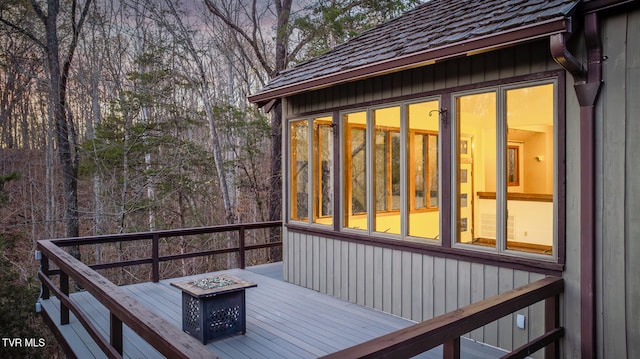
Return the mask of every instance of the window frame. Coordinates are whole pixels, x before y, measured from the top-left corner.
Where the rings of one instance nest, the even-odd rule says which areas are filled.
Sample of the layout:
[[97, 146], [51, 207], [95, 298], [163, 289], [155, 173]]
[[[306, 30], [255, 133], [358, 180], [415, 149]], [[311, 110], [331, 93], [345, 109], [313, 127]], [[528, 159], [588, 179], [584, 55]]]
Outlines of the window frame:
[[[407, 140], [408, 149], [408, 156], [407, 160], [409, 169], [408, 167], [407, 174], [413, 173], [413, 169], [415, 165], [415, 152], [411, 150], [415, 135], [424, 135], [427, 139], [427, 146], [430, 136], [435, 136], [438, 148], [437, 150], [436, 169], [436, 183], [440, 184], [440, 135], [437, 131], [423, 130], [413, 130], [409, 129]], [[431, 192], [430, 190], [427, 196], [427, 191], [425, 189], [425, 207], [420, 208], [416, 208], [415, 203], [415, 196], [409, 196], [409, 213], [414, 213], [436, 211], [440, 210], [440, 196], [437, 197], [438, 203], [436, 206], [431, 206]], [[427, 148], [422, 152], [426, 151], [425, 157], [426, 163], [424, 167], [425, 177], [424, 175], [425, 187], [427, 189], [426, 183], [431, 181], [431, 177], [429, 171], [430, 164], [428, 156], [429, 150]], [[411, 178], [408, 178], [408, 194], [415, 193], [416, 185], [416, 181], [411, 181]]]
[[[443, 101], [440, 95], [435, 96], [427, 96], [399, 102], [386, 102], [379, 105], [364, 107], [355, 107], [347, 110], [339, 111], [340, 127], [340, 168], [345, 168], [349, 165], [344, 156], [345, 146], [348, 136], [342, 128], [364, 128], [366, 140], [366, 213], [357, 215], [366, 216], [367, 226], [366, 230], [347, 227], [345, 223], [345, 217], [350, 206], [347, 200], [347, 195], [352, 190], [342, 175], [340, 179], [340, 217], [339, 230], [348, 233], [363, 233], [369, 236], [377, 236], [406, 241], [416, 241], [422, 243], [440, 244], [441, 240], [437, 238], [428, 238], [409, 235], [409, 214], [414, 213], [439, 212], [441, 208], [442, 193], [441, 189], [442, 171], [441, 167], [442, 147], [441, 137], [442, 123], [438, 120], [438, 131], [409, 129], [409, 106], [422, 103], [436, 102], [439, 107]], [[436, 136], [437, 142], [437, 160], [438, 206], [422, 209], [414, 209], [410, 207], [409, 192], [411, 185], [409, 160], [411, 150], [409, 144], [409, 132]], [[375, 192], [375, 160], [374, 156], [376, 131], [380, 128], [386, 129], [388, 138], [392, 138], [391, 132], [398, 133], [400, 141], [400, 209], [389, 209], [382, 211], [376, 210]], [[396, 214], [400, 216], [400, 233], [397, 234], [375, 231], [375, 214], [392, 215]], [[376, 110], [387, 109], [399, 106], [400, 127], [376, 126], [373, 115]], [[345, 126], [343, 122], [345, 115], [362, 112], [366, 113], [366, 125], [364, 126], [354, 124]], [[442, 232], [443, 223], [441, 214], [438, 219], [439, 227], [439, 232]], [[389, 147], [394, 146], [389, 141]]]
[[[308, 234], [342, 241], [444, 257], [462, 259], [476, 263], [495, 265], [499, 263], [506, 267], [531, 271], [549, 275], [560, 275], [564, 269], [566, 253], [566, 190], [567, 166], [565, 162], [567, 157], [566, 140], [567, 125], [566, 110], [566, 72], [558, 69], [551, 69], [514, 76], [479, 82], [415, 92], [382, 98], [363, 100], [350, 104], [331, 106], [322, 109], [299, 112], [294, 117], [313, 116], [329, 111], [333, 112], [336, 134], [334, 138], [334, 166], [337, 166], [334, 181], [334, 217], [339, 215], [332, 230], [297, 223], [285, 223], [285, 227], [296, 233]], [[453, 112], [452, 95], [464, 92], [477, 92], [493, 87], [529, 86], [537, 82], [542, 83], [554, 82], [555, 119], [554, 128], [554, 184], [553, 244], [554, 256], [532, 256], [523, 252], [506, 250], [499, 253], [492, 251], [482, 251], [475, 248], [460, 248], [453, 243], [452, 223], [456, 218], [449, 199], [454, 192], [453, 184], [442, 180], [446, 173], [450, 173], [455, 169], [453, 161], [443, 161], [444, 149], [455, 146], [452, 125]], [[343, 178], [340, 171], [344, 168], [343, 157], [341, 153], [344, 133], [342, 126], [343, 115], [347, 113], [367, 111], [373, 107], [385, 107], [400, 103], [407, 104], [438, 100], [440, 107], [441, 124], [438, 135], [439, 201], [441, 232], [435, 241], [407, 236], [398, 241], [398, 237], [388, 238], [381, 233], [344, 228], [344, 193]], [[293, 115], [286, 119], [294, 119]]]
[[[452, 186], [451, 191], [451, 247], [466, 250], [493, 253], [504, 256], [509, 256], [556, 262], [560, 259], [558, 218], [560, 214], [558, 199], [559, 183], [558, 185], [560, 135], [559, 94], [560, 80], [556, 77], [549, 77], [535, 80], [507, 82], [493, 86], [479, 87], [463, 91], [451, 92], [452, 111], [451, 116], [451, 146], [449, 154], [451, 159], [451, 168], [450, 181]], [[509, 184], [507, 180], [507, 150], [509, 146], [507, 132], [506, 91], [545, 85], [553, 84], [553, 172], [553, 228], [552, 251], [551, 255], [526, 252], [507, 248], [507, 201]], [[459, 127], [456, 100], [460, 97], [491, 92], [495, 92], [496, 116], [496, 146], [504, 143], [504, 151], [496, 147], [496, 238], [494, 247], [458, 242], [458, 208], [457, 204], [458, 190], [458, 181], [455, 180], [459, 166], [457, 152]]]
[[[369, 211], [369, 192], [370, 188], [369, 183], [370, 172], [368, 149], [370, 142], [367, 137], [367, 124], [363, 125], [357, 124], [352, 124], [342, 127], [355, 128], [364, 132], [365, 150], [365, 181], [364, 179], [365, 190], [364, 199], [365, 197], [364, 212], [353, 213], [353, 207], [352, 203], [353, 193], [353, 176], [351, 170], [351, 155], [349, 162], [345, 163], [345, 157], [343, 154], [346, 149], [345, 146], [347, 139], [346, 131], [340, 131], [339, 142], [341, 143], [339, 156], [340, 160], [340, 168], [346, 169], [343, 171], [348, 175], [350, 180], [348, 186], [344, 176], [340, 176], [340, 221], [340, 228], [345, 228], [348, 230], [360, 230], [353, 228], [346, 227], [345, 218], [349, 211], [351, 212], [350, 216], [354, 217], [365, 218], [368, 231], [369, 225], [368, 221]], [[344, 113], [340, 113], [339, 117], [341, 122], [346, 114], [353, 113], [365, 112], [365, 115], [368, 119], [368, 115], [365, 110], [356, 110]], [[351, 137], [349, 137], [349, 149], [351, 149]]]
[[[309, 120], [312, 126], [311, 131], [312, 142], [310, 144], [312, 151], [312, 173], [310, 177], [312, 178], [311, 187], [311, 192], [313, 197], [312, 208], [312, 223], [317, 223], [315, 219], [321, 219], [332, 218], [332, 222], [335, 217], [333, 205], [334, 198], [332, 192], [331, 201], [331, 215], [322, 215], [322, 208], [324, 190], [322, 189], [323, 177], [322, 162], [319, 155], [321, 151], [323, 138], [320, 128], [328, 127], [331, 133], [333, 142], [333, 130], [334, 126], [332, 121], [322, 120], [324, 118], [330, 116], [320, 116]], [[334, 160], [333, 155], [334, 148], [333, 143], [329, 146], [332, 165]], [[333, 189], [333, 174], [329, 176], [330, 188]], [[331, 172], [335, 171], [335, 165]], [[317, 131], [315, 126], [318, 126]]]
[[[316, 226], [321, 226], [325, 228], [334, 226], [335, 218], [334, 208], [335, 197], [333, 196], [331, 206], [332, 215], [328, 216], [323, 216], [319, 215], [317, 205], [321, 206], [322, 190], [319, 185], [322, 181], [322, 173], [319, 169], [321, 165], [318, 156], [319, 148], [316, 144], [320, 145], [321, 138], [319, 130], [317, 142], [315, 126], [318, 121], [321, 126], [330, 127], [333, 140], [335, 142], [333, 117], [332, 113], [324, 113], [312, 116], [302, 116], [289, 119], [286, 122], [287, 126], [286, 129], [287, 159], [285, 164], [287, 181], [284, 187], [287, 197], [286, 218], [288, 223], [306, 224]], [[308, 160], [307, 169], [307, 187], [308, 191], [307, 196], [307, 216], [301, 219], [292, 218], [292, 215], [295, 209], [293, 203], [293, 192], [297, 187], [297, 183], [294, 183], [292, 175], [293, 161], [295, 157], [291, 128], [292, 124], [297, 122], [306, 122], [307, 132], [307, 152]], [[336, 171], [335, 158], [334, 153], [335, 149], [333, 145], [330, 148], [330, 156], [333, 168], [332, 171]], [[331, 217], [331, 223], [320, 223], [315, 220], [320, 219], [325, 219]], [[332, 190], [335, 186], [334, 175], [330, 175], [329, 178]], [[317, 188], [320, 195], [316, 195]], [[331, 120], [322, 120], [329, 117]]]

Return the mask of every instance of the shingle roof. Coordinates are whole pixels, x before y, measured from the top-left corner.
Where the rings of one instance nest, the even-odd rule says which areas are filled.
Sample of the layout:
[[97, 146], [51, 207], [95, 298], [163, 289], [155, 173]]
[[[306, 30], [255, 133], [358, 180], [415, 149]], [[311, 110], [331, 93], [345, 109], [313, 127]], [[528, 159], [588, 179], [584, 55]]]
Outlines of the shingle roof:
[[497, 40], [506, 44], [520, 42], [566, 30], [566, 19], [576, 8], [577, 0], [431, 0], [386, 23], [371, 29], [319, 56], [282, 72], [265, 86], [263, 90], [249, 98], [253, 102], [265, 102], [271, 99], [348, 80], [350, 75], [353, 79], [391, 71], [395, 68], [405, 68], [419, 64], [498, 46]]

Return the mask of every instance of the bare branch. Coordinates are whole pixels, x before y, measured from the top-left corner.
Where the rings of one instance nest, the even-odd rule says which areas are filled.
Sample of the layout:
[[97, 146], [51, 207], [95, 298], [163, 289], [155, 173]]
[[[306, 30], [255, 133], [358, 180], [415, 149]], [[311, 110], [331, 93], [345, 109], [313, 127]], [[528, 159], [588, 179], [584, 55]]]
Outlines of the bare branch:
[[32, 8], [36, 14], [43, 22], [43, 23], [47, 21], [46, 20], [47, 17], [42, 10], [36, 1], [37, 0], [30, 0], [30, 4]]
[[[238, 25], [234, 23], [219, 10], [217, 6], [212, 3], [211, 0], [205, 0], [205, 4], [211, 13], [223, 21], [226, 25], [237, 33], [248, 42], [248, 43], [253, 50], [257, 58], [264, 70], [272, 76], [274, 73], [274, 69], [270, 66], [265, 58], [264, 54], [260, 50], [254, 34], [254, 39], [250, 36], [242, 29]], [[254, 32], [257, 26], [254, 19]]]
[[81, 16], [77, 24], [76, 25], [75, 18], [76, 10], [78, 1], [74, 0], [72, 4], [72, 15], [71, 19], [72, 27], [72, 39], [67, 56], [63, 65], [62, 78], [62, 88], [66, 89], [67, 80], [72, 61], [77, 45], [80, 32], [85, 20], [92, 0], [87, 0], [82, 11]]
[[10, 28], [23, 35], [27, 37], [31, 40], [37, 45], [45, 50], [46, 50], [46, 45], [38, 39], [35, 35], [23, 28], [1, 17], [0, 18], [0, 23], [4, 24]]

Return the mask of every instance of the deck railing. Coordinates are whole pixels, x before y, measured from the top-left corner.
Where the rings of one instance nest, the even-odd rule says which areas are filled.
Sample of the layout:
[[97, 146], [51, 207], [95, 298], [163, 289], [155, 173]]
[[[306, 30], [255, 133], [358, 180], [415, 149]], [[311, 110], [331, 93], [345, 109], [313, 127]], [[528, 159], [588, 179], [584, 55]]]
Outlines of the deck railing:
[[541, 301], [545, 300], [545, 333], [539, 337], [505, 355], [501, 358], [524, 358], [545, 347], [545, 358], [559, 358], [559, 341], [564, 335], [564, 328], [559, 326], [559, 296], [563, 291], [563, 279], [556, 277], [548, 277], [538, 281], [458, 309], [448, 313], [329, 355], [323, 358], [334, 359], [367, 358], [406, 358], [415, 356], [443, 344], [443, 358], [460, 359], [460, 337], [465, 334], [523, 308]]
[[[263, 248], [282, 247], [282, 241], [250, 245], [245, 244], [245, 230], [279, 227], [283, 224], [279, 221], [247, 224], [228, 225], [137, 233], [48, 240], [40, 240], [36, 246], [41, 254], [41, 268], [37, 274], [43, 284], [43, 298], [48, 299], [52, 290], [60, 302], [60, 324], [69, 324], [69, 313], [72, 312], [108, 358], [121, 358], [123, 353], [123, 323], [139, 335], [163, 355], [172, 358], [210, 358], [216, 356], [199, 342], [127, 295], [115, 284], [96, 272], [97, 269], [115, 268], [136, 265], [151, 265], [152, 280], [157, 283], [160, 279], [159, 267], [161, 262], [228, 253], [237, 253], [239, 268], [245, 268], [245, 251]], [[65, 251], [62, 247], [146, 240], [151, 240], [151, 252], [148, 258], [100, 264], [89, 266], [81, 262]], [[238, 245], [236, 247], [160, 256], [159, 251], [159, 242], [161, 238], [182, 237], [223, 232], [238, 232]], [[110, 311], [110, 331], [108, 340], [97, 329], [69, 296], [69, 285], [70, 279], [92, 295]], [[59, 287], [53, 282], [49, 276], [59, 274]], [[59, 269], [50, 270], [50, 263], [55, 264]]]

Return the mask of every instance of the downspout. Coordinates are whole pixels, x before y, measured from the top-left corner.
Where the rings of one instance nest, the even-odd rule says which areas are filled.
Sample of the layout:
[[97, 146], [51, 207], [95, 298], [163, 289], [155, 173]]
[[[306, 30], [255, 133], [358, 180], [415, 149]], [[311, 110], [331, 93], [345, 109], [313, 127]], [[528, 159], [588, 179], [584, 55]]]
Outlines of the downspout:
[[574, 77], [574, 88], [580, 107], [580, 255], [581, 358], [596, 358], [596, 335], [595, 248], [596, 242], [595, 229], [595, 107], [602, 83], [602, 46], [600, 38], [600, 34], [598, 14], [594, 12], [584, 16], [584, 33], [586, 42], [588, 63], [586, 69], [573, 57], [567, 48], [567, 42], [571, 34], [570, 32], [551, 36], [551, 52], [554, 59]]

